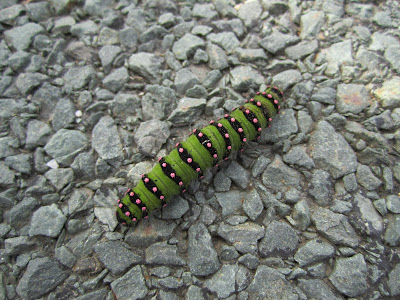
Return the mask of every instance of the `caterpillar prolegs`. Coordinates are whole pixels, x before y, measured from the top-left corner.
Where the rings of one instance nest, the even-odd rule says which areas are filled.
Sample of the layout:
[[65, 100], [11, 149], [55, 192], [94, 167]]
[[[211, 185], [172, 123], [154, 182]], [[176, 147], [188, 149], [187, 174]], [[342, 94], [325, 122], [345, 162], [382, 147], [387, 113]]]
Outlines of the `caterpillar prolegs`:
[[226, 114], [223, 118], [216, 121], [211, 121], [209, 125], [199, 130], [194, 130], [187, 140], [176, 144], [175, 148], [166, 156], [161, 158], [151, 171], [143, 175], [136, 187], [129, 189], [118, 203], [118, 207], [116, 212], [117, 220], [124, 225], [131, 225], [144, 218], [148, 218], [149, 213], [155, 209], [165, 206], [172, 197], [184, 191], [191, 181], [203, 177], [203, 173], [209, 168], [217, 165], [222, 160], [227, 159], [231, 152], [241, 150], [246, 142], [258, 139], [263, 128], [269, 127], [273, 117], [278, 113], [284, 100], [282, 91], [275, 87], [269, 87], [263, 92], [259, 92], [242, 106], [233, 110], [230, 115]]

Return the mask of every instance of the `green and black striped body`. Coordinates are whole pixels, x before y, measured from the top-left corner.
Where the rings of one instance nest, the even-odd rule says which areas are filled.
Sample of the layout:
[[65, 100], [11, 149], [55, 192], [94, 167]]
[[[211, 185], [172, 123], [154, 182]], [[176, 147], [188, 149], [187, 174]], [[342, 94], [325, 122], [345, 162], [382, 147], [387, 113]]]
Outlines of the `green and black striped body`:
[[231, 152], [241, 150], [247, 141], [259, 139], [262, 128], [268, 127], [274, 116], [278, 114], [284, 100], [282, 92], [275, 87], [268, 87], [265, 92], [259, 93], [253, 98], [249, 100], [241, 107], [234, 109], [230, 115], [226, 115], [217, 121], [211, 121], [209, 125], [204, 127], [200, 130], [194, 130], [187, 140], [179, 143], [168, 155], [160, 159], [151, 171], [143, 175], [137, 186], [127, 191], [122, 199], [118, 200], [118, 206], [116, 214], [118, 221], [123, 224], [131, 225], [140, 220], [148, 217], [149, 213], [155, 209], [165, 206], [172, 197], [184, 191], [191, 181], [201, 178], [206, 170], [217, 165], [219, 161], [227, 159]]

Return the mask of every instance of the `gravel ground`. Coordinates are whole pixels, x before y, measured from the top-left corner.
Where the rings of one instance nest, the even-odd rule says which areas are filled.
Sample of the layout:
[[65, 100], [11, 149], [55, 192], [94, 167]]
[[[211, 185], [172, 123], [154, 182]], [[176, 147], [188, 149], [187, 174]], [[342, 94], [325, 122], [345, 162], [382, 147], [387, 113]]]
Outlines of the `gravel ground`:
[[[63, 0], [33, 1], [1, 0], [0, 8], [0, 299], [367, 299], [398, 299], [400, 294], [400, 6], [397, 0], [378, 1], [328, 0], [252, 0], [244, 2], [229, 0], [196, 1], [148, 0]], [[163, 156], [192, 130], [238, 106], [268, 84], [277, 85], [286, 95], [286, 107], [263, 134], [259, 143], [251, 143], [235, 158], [207, 173], [203, 181], [193, 183], [187, 192], [134, 228], [119, 227], [115, 217], [116, 199], [154, 165], [155, 157]]]

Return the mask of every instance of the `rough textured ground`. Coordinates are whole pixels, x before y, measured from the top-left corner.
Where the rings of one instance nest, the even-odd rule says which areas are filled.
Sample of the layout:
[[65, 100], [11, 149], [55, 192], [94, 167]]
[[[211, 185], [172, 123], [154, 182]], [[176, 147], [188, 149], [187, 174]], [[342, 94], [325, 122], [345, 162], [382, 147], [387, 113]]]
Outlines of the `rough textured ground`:
[[[348, 299], [398, 299], [400, 295], [400, 62], [400, 9], [398, 1], [290, 0], [286, 1], [256, 0], [243, 2], [226, 0], [198, 1], [147, 0], [63, 0], [33, 1], [1, 0], [0, 8], [0, 299]], [[252, 143], [235, 159], [208, 173], [202, 182], [194, 182], [187, 193], [133, 229], [117, 227], [114, 211], [117, 198], [154, 164], [154, 157], [164, 155], [192, 130], [238, 106], [268, 83], [280, 87], [287, 98], [285, 109], [258, 143]]]

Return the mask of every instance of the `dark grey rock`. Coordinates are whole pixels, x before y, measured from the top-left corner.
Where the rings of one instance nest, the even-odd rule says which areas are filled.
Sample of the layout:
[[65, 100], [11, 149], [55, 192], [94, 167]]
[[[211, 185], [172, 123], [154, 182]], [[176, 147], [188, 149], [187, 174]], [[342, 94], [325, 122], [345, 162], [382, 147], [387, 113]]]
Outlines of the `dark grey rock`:
[[75, 298], [75, 300], [83, 300], [102, 299], [106, 299], [109, 292], [108, 289], [104, 288], [91, 292], [87, 293], [86, 294]]
[[77, 260], [77, 259], [70, 251], [67, 247], [63, 246], [62, 246], [55, 249], [55, 257], [60, 263], [69, 268], [72, 268], [75, 264]]
[[379, 213], [375, 210], [374, 206], [371, 200], [365, 197], [358, 193], [354, 198], [354, 210], [356, 213], [356, 218], [352, 217], [352, 220], [361, 231], [366, 234], [372, 236], [380, 236], [383, 230], [383, 222], [382, 218]]
[[139, 39], [141, 43], [146, 43], [153, 40], [158, 39], [162, 39], [168, 32], [165, 28], [159, 25], [153, 25], [151, 26], [143, 32], [141, 34]]
[[284, 275], [277, 270], [271, 268], [264, 265], [260, 265], [257, 269], [256, 273], [253, 280], [249, 286], [246, 291], [255, 298], [267, 298], [277, 300], [279, 299], [296, 300], [298, 299], [298, 295], [287, 280], [286, 280]]
[[230, 32], [224, 32], [220, 33], [211, 33], [207, 36], [207, 40], [221, 47], [229, 54], [234, 53], [236, 49], [239, 45], [240, 43], [238, 39], [236, 37], [234, 33]]
[[364, 85], [358, 84], [339, 84], [337, 88], [336, 104], [336, 108], [340, 114], [350, 113], [357, 114], [364, 110], [370, 103], [370, 99], [369, 94]]
[[326, 59], [328, 63], [327, 67], [324, 73], [329, 76], [333, 76], [339, 72], [339, 68], [344, 64], [352, 64], [353, 60], [352, 51], [353, 53], [352, 42], [349, 40], [344, 40], [346, 41], [339, 42], [331, 45], [326, 54]]
[[16, 81], [16, 86], [21, 94], [25, 96], [29, 93], [35, 88], [42, 84], [48, 77], [49, 76], [39, 73], [21, 73], [18, 77]]
[[199, 300], [203, 300], [205, 299], [204, 296], [202, 289], [194, 285], [191, 285], [188, 289], [186, 293], [186, 298], [189, 299]]
[[14, 5], [7, 7], [4, 8], [0, 6], [1, 10], [0, 11], [0, 23], [6, 24], [9, 25], [15, 25], [18, 16], [20, 16], [23, 12], [27, 11], [23, 5], [14, 4]]
[[251, 220], [255, 221], [262, 212], [264, 207], [259, 195], [255, 188], [249, 192], [244, 200], [243, 204], [243, 208], [244, 212], [248, 215]]
[[299, 279], [299, 286], [301, 290], [305, 293], [308, 298], [318, 300], [323, 300], [327, 299], [338, 300], [343, 299], [340, 297], [335, 295], [335, 294], [331, 289], [323, 280], [319, 279]]
[[88, 152], [84, 153], [81, 153], [75, 158], [73, 163], [71, 165], [72, 170], [73, 169], [74, 173], [77, 178], [86, 179], [90, 179], [94, 177], [94, 168], [95, 162], [94, 157], [92, 152]]
[[218, 13], [214, 10], [214, 5], [209, 3], [199, 4], [196, 3], [193, 8], [192, 12], [192, 16], [198, 18], [210, 20], [215, 19], [218, 17]]
[[148, 288], [147, 288], [141, 267], [138, 265], [134, 267], [123, 276], [113, 281], [111, 285], [112, 290], [117, 298], [122, 299], [141, 299], [145, 297], [148, 292]]
[[251, 270], [256, 270], [260, 262], [258, 258], [255, 256], [249, 253], [247, 253], [240, 257], [238, 260], [239, 263], [242, 264]]
[[278, 31], [274, 31], [274, 32], [262, 39], [259, 44], [262, 47], [269, 52], [273, 54], [275, 54], [281, 50], [285, 48], [298, 42], [299, 38], [296, 36], [288, 34], [284, 34]]
[[306, 152], [306, 148], [302, 146], [294, 146], [288, 153], [283, 156], [283, 161], [288, 164], [293, 165], [295, 165], [309, 169], [314, 169], [315, 165], [312, 159], [310, 158]]
[[176, 227], [175, 223], [171, 221], [167, 221], [155, 218], [150, 219], [152, 220], [144, 220], [140, 222], [135, 228], [130, 230], [126, 233], [125, 240], [130, 246], [135, 247], [146, 247], [156, 242], [170, 238], [172, 233]]
[[187, 90], [191, 88], [200, 83], [199, 79], [188, 69], [180, 69], [176, 74], [174, 83], [177, 91], [180, 94], [185, 94]]
[[154, 84], [159, 83], [160, 79], [160, 73], [162, 69], [162, 66], [164, 62], [164, 58], [151, 53], [140, 52], [132, 55], [129, 59], [128, 65], [130, 69], [150, 82]]
[[165, 219], [174, 219], [172, 220], [178, 219], [184, 215], [189, 209], [189, 205], [187, 200], [186, 200], [181, 197], [173, 197], [175, 198], [170, 200], [172, 201], [169, 201], [167, 206], [162, 210], [162, 218]]
[[313, 38], [317, 36], [325, 22], [325, 16], [324, 12], [320, 11], [309, 11], [301, 16], [300, 25], [301, 29], [300, 36], [303, 39]]
[[357, 168], [356, 177], [359, 184], [368, 190], [372, 191], [377, 189], [382, 185], [382, 181], [374, 175], [369, 167], [365, 165], [359, 164]]
[[35, 211], [32, 218], [30, 227], [29, 231], [29, 235], [32, 236], [41, 235], [49, 237], [57, 237], [60, 233], [67, 219], [62, 212], [57, 208], [56, 204], [53, 204], [49, 206], [44, 206]]
[[228, 216], [237, 212], [241, 209], [242, 205], [242, 194], [237, 191], [233, 190], [225, 193], [215, 193], [216, 198], [218, 202], [222, 208], [222, 216], [224, 217]]
[[206, 225], [211, 225], [215, 220], [217, 216], [217, 215], [211, 207], [206, 205], [207, 206], [203, 206], [201, 214], [199, 217], [199, 221], [205, 224]]
[[308, 187], [308, 191], [310, 195], [312, 195], [315, 200], [319, 205], [324, 206], [328, 205], [332, 202], [332, 198], [334, 193], [332, 180], [328, 172], [321, 170], [317, 170], [313, 175]]
[[390, 291], [390, 295], [392, 296], [396, 296], [400, 294], [400, 289], [398, 283], [400, 279], [400, 264], [396, 264], [396, 265], [391, 271], [388, 276], [389, 277], [388, 284]]
[[241, 92], [246, 91], [251, 88], [255, 89], [259, 87], [260, 85], [264, 83], [264, 79], [262, 75], [256, 70], [249, 66], [238, 66], [230, 71], [230, 75], [232, 76], [231, 80], [232, 86], [235, 91]]
[[167, 123], [162, 121], [156, 120], [152, 120], [150, 121], [142, 122], [136, 132], [135, 137], [135, 141], [139, 148], [139, 150], [143, 155], [153, 157], [157, 154], [161, 147], [166, 141], [169, 137], [170, 133]]
[[57, 262], [46, 257], [42, 258], [37, 258], [30, 261], [26, 271], [22, 277], [19, 282], [16, 290], [19, 295], [24, 299], [36, 299], [46, 294], [62, 283], [67, 277], [67, 273], [62, 270]]
[[227, 242], [232, 243], [236, 250], [242, 253], [254, 253], [257, 249], [257, 245], [258, 241], [264, 236], [264, 231], [263, 227], [251, 222], [244, 222], [246, 223], [239, 224], [235, 226], [228, 225], [224, 223], [221, 224], [218, 229], [218, 235], [227, 241]]
[[75, 119], [75, 107], [73, 103], [70, 99], [66, 98], [61, 98], [58, 102], [54, 112], [54, 117], [52, 121], [52, 126], [55, 131], [58, 131], [59, 129], [71, 127], [70, 126], [74, 123]]
[[373, 203], [373, 204], [375, 208], [382, 216], [386, 216], [387, 214], [388, 213], [385, 199], [381, 198], [382, 199], [375, 200]]
[[0, 140], [0, 158], [6, 158], [6, 157], [15, 155], [18, 153], [17, 149], [19, 146], [18, 140], [14, 138], [6, 136], [7, 137], [1, 137]]
[[386, 231], [384, 237], [385, 242], [391, 246], [395, 247], [399, 245], [400, 241], [400, 216], [399, 214], [395, 214], [393, 215], [389, 215], [388, 219], [388, 223]]
[[222, 70], [228, 68], [229, 66], [228, 58], [224, 50], [218, 46], [214, 44], [208, 42], [206, 50], [209, 58], [208, 64], [211, 69], [218, 70]]
[[8, 46], [13, 49], [18, 50], [27, 50], [31, 44], [35, 36], [44, 32], [44, 28], [38, 24], [34, 23], [28, 23], [11, 29], [4, 32], [4, 38]]
[[196, 85], [186, 91], [186, 96], [192, 98], [207, 98], [208, 94], [206, 88], [205, 88], [201, 85]]
[[243, 3], [240, 7], [238, 11], [238, 16], [243, 22], [247, 28], [254, 28], [258, 25], [259, 19], [263, 11], [263, 9], [261, 5], [258, 1], [251, 1]]
[[268, 60], [267, 55], [266, 55], [264, 50], [260, 48], [255, 49], [251, 49], [237, 48], [236, 50], [236, 54], [237, 54], [240, 61], [247, 63], [255, 63], [258, 65], [266, 65], [266, 64]]
[[295, 60], [303, 59], [305, 57], [313, 53], [317, 52], [318, 48], [318, 40], [315, 39], [311, 41], [303, 41], [293, 46], [287, 47], [285, 50], [285, 52], [290, 59]]
[[399, 214], [400, 212], [400, 197], [396, 195], [388, 195], [386, 201], [387, 209], [393, 213]]
[[341, 214], [334, 213], [327, 209], [323, 208], [317, 208], [312, 214], [311, 218], [316, 227], [317, 231], [331, 242], [337, 245], [342, 245], [352, 247], [356, 247], [359, 243], [358, 237], [355, 231], [349, 222], [347, 217]]
[[34, 149], [35, 147], [45, 145], [48, 140], [51, 133], [51, 130], [47, 123], [37, 120], [33, 120], [28, 123], [27, 133], [26, 136], [26, 140], [25, 144], [28, 149]]
[[234, 161], [232, 161], [229, 165], [224, 171], [225, 174], [237, 185], [242, 189], [246, 189], [248, 186], [250, 178], [248, 171], [245, 170], [241, 165]]
[[206, 105], [206, 99], [186, 98], [181, 98], [178, 103], [177, 109], [174, 109], [168, 119], [170, 121], [175, 125], [183, 125], [187, 124], [192, 123], [199, 119], [199, 117]]
[[[146, 95], [142, 98], [141, 105], [143, 112], [143, 116], [146, 120], [149, 119], [158, 119], [163, 120], [172, 112], [175, 107], [176, 99], [176, 95], [174, 90], [170, 88], [156, 85], [146, 85]], [[132, 100], [127, 99], [126, 108], [132, 107]], [[136, 109], [140, 109], [139, 105]]]
[[328, 259], [334, 256], [335, 252], [335, 248], [330, 244], [319, 239], [315, 239], [308, 242], [298, 250], [294, 256], [294, 258], [299, 264], [302, 267], [321, 261]]
[[235, 276], [238, 270], [238, 265], [223, 265], [219, 271], [213, 275], [210, 279], [206, 280], [204, 284], [205, 288], [211, 292], [216, 294], [220, 299], [226, 298], [235, 292]]
[[310, 139], [311, 155], [317, 167], [328, 171], [334, 179], [338, 178], [356, 171], [357, 165], [357, 159], [355, 154], [350, 146], [340, 134], [336, 133], [333, 127], [325, 121], [320, 121], [317, 126], [316, 130]]
[[386, 81], [385, 80], [382, 87], [374, 91], [374, 95], [381, 101], [381, 103], [384, 108], [391, 108], [398, 107], [400, 104], [400, 77], [395, 76], [391, 79]]
[[26, 197], [20, 202], [16, 205], [11, 208], [9, 215], [10, 225], [14, 227], [21, 227], [29, 218], [35, 206], [39, 204], [37, 200], [35, 198], [31, 197]]
[[6, 165], [17, 171], [21, 173], [28, 174], [30, 174], [32, 169], [32, 161], [33, 159], [32, 154], [20, 154], [18, 155], [5, 157], [7, 158], [4, 161], [5, 165]]
[[305, 230], [310, 224], [311, 223], [310, 210], [306, 200], [304, 199], [295, 204], [293, 211], [293, 219], [295, 222], [295, 226], [301, 230]]
[[114, 274], [120, 274], [124, 272], [128, 269], [134, 264], [138, 264], [142, 259], [140, 256], [134, 253], [127, 248], [124, 244], [117, 241], [107, 241], [109, 242], [100, 243], [94, 246], [93, 248], [100, 260], [105, 266], [108, 269]]
[[373, 130], [375, 129], [373, 128], [387, 130], [392, 130], [394, 126], [394, 121], [392, 118], [390, 110], [385, 110], [384, 112], [378, 115], [372, 117], [366, 120], [364, 124], [368, 129]]
[[46, 82], [33, 94], [32, 102], [40, 108], [40, 116], [46, 119], [50, 119], [60, 98], [62, 98], [62, 93], [60, 88], [54, 86], [47, 82]]
[[53, 26], [52, 32], [55, 33], [61, 33], [66, 34], [70, 33], [72, 26], [74, 26], [76, 23], [75, 19], [73, 17], [69, 16], [65, 16], [55, 21], [54, 28]]
[[367, 265], [362, 254], [357, 254], [348, 258], [339, 258], [337, 259], [333, 270], [329, 278], [332, 284], [342, 293], [347, 296], [351, 297], [355, 297], [360, 295], [367, 291], [368, 287], [368, 283], [367, 276], [368, 274]]
[[390, 45], [386, 50], [384, 54], [385, 59], [389, 62], [393, 70], [395, 70], [398, 74], [400, 71], [400, 62], [399, 64], [400, 56], [400, 46], [398, 45]]
[[29, 17], [32, 21], [39, 22], [45, 21], [51, 17], [51, 12], [49, 3], [46, 1], [39, 1], [41, 2], [29, 3], [26, 6]]
[[195, 54], [196, 50], [202, 47], [204, 47], [205, 43], [202, 39], [192, 34], [188, 33], [185, 34], [185, 35], [175, 42], [172, 48], [172, 50], [178, 60], [185, 60], [191, 57]]
[[261, 175], [262, 173], [270, 163], [271, 161], [271, 160], [263, 155], [262, 155], [260, 156], [259, 156], [252, 166], [251, 175], [255, 178]]
[[28, 236], [17, 236], [19, 237], [8, 238], [4, 240], [4, 248], [7, 254], [11, 256], [17, 255], [31, 250], [36, 244], [35, 242], [31, 240]]
[[259, 244], [259, 250], [261, 254], [265, 257], [276, 257], [274, 256], [285, 257], [290, 256], [296, 249], [299, 242], [299, 238], [295, 230], [289, 225], [283, 222], [273, 221], [268, 226], [265, 231], [265, 235]]
[[71, 27], [71, 35], [76, 37], [80, 39], [84, 39], [86, 35], [87, 36], [93, 36], [98, 34], [99, 32], [99, 26], [92, 20], [85, 20], [87, 21], [82, 21], [76, 24]]
[[128, 81], [129, 79], [129, 75], [127, 70], [124, 66], [120, 68], [116, 69], [103, 79], [103, 86], [110, 91], [115, 93], [121, 90]]
[[87, 145], [87, 140], [85, 135], [81, 132], [77, 130], [60, 129], [56, 134], [54, 134], [44, 148], [45, 151], [59, 163], [63, 165], [70, 165], [75, 157], [77, 155], [85, 149]]
[[112, 65], [115, 59], [122, 51], [123, 50], [119, 47], [114, 45], [105, 45], [99, 50], [98, 54], [105, 72], [107, 74], [111, 71]]
[[240, 19], [236, 18], [235, 19], [227, 20], [217, 20], [212, 22], [215, 31], [220, 32], [227, 32], [231, 31], [235, 33], [235, 34], [238, 38], [242, 38], [244, 36], [245, 30], [243, 23]]
[[272, 85], [277, 86], [283, 91], [296, 84], [303, 80], [303, 78], [301, 74], [298, 70], [288, 70], [281, 72], [273, 76], [272, 81]]
[[47, 180], [44, 176], [39, 175], [33, 178], [33, 180], [27, 189], [26, 188], [25, 195], [28, 196], [42, 196], [49, 193], [53, 193], [54, 192], [54, 188]]
[[219, 252], [219, 256], [222, 260], [229, 261], [233, 260], [239, 257], [239, 253], [236, 251], [235, 247], [226, 245], [222, 245], [220, 250]]
[[96, 73], [92, 66], [85, 66], [81, 67], [73, 67], [66, 72], [63, 78], [64, 80], [64, 88], [67, 93], [71, 93], [71, 92], [79, 90], [87, 86], [90, 82], [91, 81], [96, 78]]
[[75, 179], [75, 177], [72, 169], [70, 168], [59, 168], [57, 169], [51, 169], [44, 174], [44, 175], [52, 184], [56, 189], [57, 191], [61, 191], [61, 190]]
[[103, 160], [110, 164], [114, 166], [119, 166], [124, 157], [121, 143], [117, 127], [115, 124], [113, 119], [109, 116], [104, 116], [98, 122], [93, 129], [92, 134], [92, 146]]
[[204, 25], [198, 25], [194, 27], [193, 28], [191, 32], [191, 33], [198, 36], [205, 36], [213, 30], [211, 27]]
[[320, 87], [316, 92], [312, 94], [311, 99], [313, 101], [322, 102], [320, 103], [329, 104], [335, 104], [336, 97], [336, 93], [337, 94], [335, 89], [330, 87]]
[[31, 59], [31, 54], [27, 52], [23, 51], [17, 51], [8, 58], [8, 66], [10, 66], [12, 70], [16, 71], [17, 72], [23, 71], [24, 69], [29, 63]]
[[206, 276], [215, 273], [219, 269], [220, 265], [218, 260], [218, 256], [211, 239], [211, 236], [204, 224], [200, 223], [196, 223], [189, 228], [188, 237], [189, 241], [188, 248], [188, 264], [191, 271], [193, 275], [200, 276]]
[[209, 89], [215, 87], [215, 86], [222, 77], [222, 73], [218, 70], [213, 70], [209, 72], [208, 72], [202, 83], [203, 86], [207, 89]]
[[[184, 283], [183, 282], [180, 278], [172, 277], [174, 276], [168, 276], [170, 277], [163, 278], [158, 280], [158, 282], [160, 285], [160, 286], [165, 288], [169, 290], [173, 289], [171, 290], [177, 289], [183, 286]], [[167, 299], [167, 298], [166, 298], [160, 297], [163, 299]], [[174, 293], [173, 295], [176, 297], [176, 296]], [[177, 299], [179, 298], [174, 298]], [[169, 297], [168, 298], [169, 299], [170, 299]]]
[[281, 158], [277, 154], [274, 160], [268, 166], [262, 176], [262, 180], [264, 185], [272, 190], [276, 190], [285, 191], [293, 187], [299, 190], [301, 190], [300, 184], [301, 180], [301, 176], [299, 172], [283, 163]]

